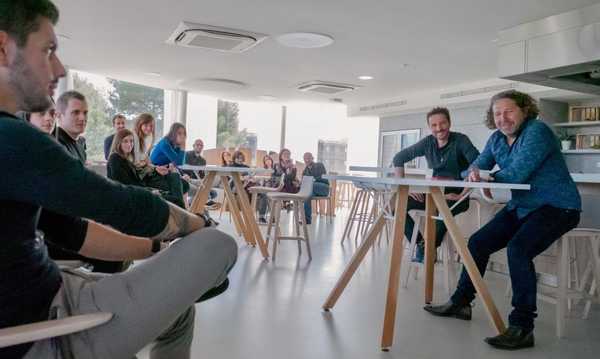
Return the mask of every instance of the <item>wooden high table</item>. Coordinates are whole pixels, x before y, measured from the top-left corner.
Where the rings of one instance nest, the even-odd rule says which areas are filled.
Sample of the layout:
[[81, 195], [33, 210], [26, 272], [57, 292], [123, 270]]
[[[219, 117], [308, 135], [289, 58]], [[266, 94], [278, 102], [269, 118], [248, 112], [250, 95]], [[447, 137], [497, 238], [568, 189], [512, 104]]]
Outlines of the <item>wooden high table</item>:
[[[407, 213], [407, 200], [409, 192], [426, 193], [425, 256], [425, 303], [431, 303], [433, 296], [435, 244], [435, 223], [433, 218], [436, 208], [444, 222], [476, 290], [482, 301], [492, 325], [498, 334], [505, 330], [505, 325], [480, 274], [468, 249], [466, 241], [454, 218], [451, 213], [444, 196], [444, 187], [478, 188], [528, 190], [531, 186], [524, 184], [517, 184], [486, 182], [470, 182], [426, 179], [396, 178], [381, 178], [358, 176], [342, 176], [326, 175], [325, 178], [371, 185], [385, 185], [389, 187], [393, 194], [390, 205], [395, 207], [393, 240], [381, 346], [382, 350], [387, 351], [393, 345], [393, 340], [398, 288], [404, 245], [403, 241], [404, 237], [405, 220]], [[323, 305], [323, 310], [328, 311], [334, 306], [367, 253], [381, 232], [385, 224], [385, 213], [381, 213], [377, 218]]]
[[[273, 170], [257, 168], [230, 167], [210, 166], [199, 166], [183, 165], [178, 167], [183, 170], [191, 170], [200, 178], [199, 174], [200, 170], [205, 172], [205, 176], [201, 186], [194, 198], [191, 205], [190, 210], [195, 213], [204, 213], [204, 207], [207, 201], [215, 179], [218, 175], [221, 178], [228, 203], [234, 223], [241, 233], [247, 243], [253, 246], [257, 244], [264, 258], [268, 259], [269, 255], [267, 247], [256, 220], [255, 211], [251, 206], [249, 200], [245, 194], [243, 183], [241, 178], [242, 174], [261, 175], [271, 174]], [[238, 192], [239, 205], [233, 192], [229, 185], [228, 177], [232, 178], [237, 194]]]

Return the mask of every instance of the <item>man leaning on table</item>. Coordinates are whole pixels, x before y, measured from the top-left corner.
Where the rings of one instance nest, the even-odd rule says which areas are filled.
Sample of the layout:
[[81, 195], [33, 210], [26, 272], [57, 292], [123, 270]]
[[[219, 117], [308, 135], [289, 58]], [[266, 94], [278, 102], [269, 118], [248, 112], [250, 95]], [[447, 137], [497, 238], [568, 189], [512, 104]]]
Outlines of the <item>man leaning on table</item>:
[[[479, 153], [467, 136], [461, 133], [450, 131], [451, 121], [448, 109], [443, 107], [435, 107], [426, 116], [431, 134], [413, 145], [397, 153], [392, 160], [396, 176], [404, 177], [404, 164], [417, 157], [425, 156], [429, 168], [433, 169], [433, 177], [456, 180], [462, 180], [461, 172], [466, 171], [471, 163], [476, 159]], [[407, 210], [425, 210], [424, 194], [411, 193], [407, 205]], [[446, 188], [445, 195], [449, 206], [454, 205], [462, 196], [463, 188]], [[417, 238], [417, 249], [415, 257], [415, 262], [423, 262], [424, 252], [424, 241], [420, 232]], [[443, 222], [436, 220], [436, 246], [440, 245], [446, 232], [446, 228]], [[467, 211], [469, 207], [469, 200], [464, 200], [451, 211], [455, 215]], [[406, 218], [405, 234], [407, 238], [411, 238], [414, 226], [414, 222], [408, 214]]]
[[[533, 331], [536, 314], [536, 274], [533, 259], [564, 234], [575, 227], [579, 222], [581, 206], [580, 195], [569, 173], [555, 136], [551, 129], [537, 117], [539, 113], [535, 100], [527, 94], [510, 89], [492, 97], [485, 124], [492, 129], [497, 129], [490, 137], [483, 151], [471, 167], [468, 180], [481, 181], [478, 169], [491, 170], [496, 164], [500, 169], [492, 174], [490, 179], [497, 182], [530, 184], [531, 191], [513, 190], [511, 200], [493, 219], [469, 238], [468, 247], [481, 274], [484, 274], [490, 255], [506, 247], [511, 282], [513, 290], [512, 304], [513, 309], [509, 316], [509, 327], [504, 333], [484, 340], [495, 348], [511, 350], [532, 347], [534, 343]], [[475, 297], [475, 290], [467, 272], [463, 269], [456, 291], [446, 304], [425, 306], [425, 310], [433, 315], [471, 320], [471, 303]]]

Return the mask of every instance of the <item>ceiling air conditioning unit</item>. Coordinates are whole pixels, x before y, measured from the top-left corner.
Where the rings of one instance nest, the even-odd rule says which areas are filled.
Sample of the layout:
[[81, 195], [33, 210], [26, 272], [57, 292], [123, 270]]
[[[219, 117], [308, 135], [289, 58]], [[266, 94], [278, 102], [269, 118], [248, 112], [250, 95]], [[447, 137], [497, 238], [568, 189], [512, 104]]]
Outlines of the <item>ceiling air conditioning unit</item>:
[[330, 95], [354, 90], [361, 86], [347, 84], [330, 82], [318, 81], [311, 81], [298, 85], [297, 89], [304, 92], [311, 92]]
[[232, 52], [241, 53], [253, 47], [265, 39], [268, 35], [241, 30], [192, 23], [183, 21], [166, 42], [170, 44], [188, 47], [196, 47], [227, 52]]

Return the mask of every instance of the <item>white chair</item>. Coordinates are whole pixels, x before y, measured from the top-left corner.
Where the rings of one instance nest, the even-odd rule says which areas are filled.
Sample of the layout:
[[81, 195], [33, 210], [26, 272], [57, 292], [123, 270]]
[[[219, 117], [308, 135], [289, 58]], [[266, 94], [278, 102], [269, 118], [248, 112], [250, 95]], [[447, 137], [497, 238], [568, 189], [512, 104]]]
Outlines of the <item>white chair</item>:
[[[441, 254], [443, 260], [444, 276], [444, 285], [446, 292], [450, 295], [452, 290], [456, 284], [457, 274], [454, 266], [450, 240], [448, 237], [448, 232], [445, 236], [438, 251], [438, 259]], [[417, 237], [420, 228], [421, 222], [425, 217], [425, 210], [411, 210], [410, 213], [412, 216], [415, 223], [414, 226], [409, 247], [409, 259], [412, 259], [415, 253], [417, 244]], [[423, 264], [410, 261], [402, 281], [402, 287], [407, 288], [411, 273], [414, 273], [414, 279], [418, 279], [418, 269], [423, 266]], [[469, 197], [472, 191], [469, 191], [450, 207], [451, 211], [461, 203], [469, 199]], [[441, 221], [444, 219], [440, 216], [433, 216], [432, 218], [437, 221]]]
[[[280, 240], [297, 240], [299, 254], [301, 255], [301, 243], [303, 240], [306, 244], [309, 259], [312, 259], [312, 255], [309, 240], [309, 236], [304, 209], [304, 202], [309, 201], [313, 191], [314, 178], [310, 176], [303, 176], [299, 192], [294, 194], [281, 192], [275, 192], [267, 193], [270, 203], [271, 209], [271, 215], [268, 222], [267, 237], [267, 243], [272, 237], [273, 243], [272, 259], [276, 260], [277, 245]], [[284, 201], [290, 201], [293, 205], [293, 220], [292, 231], [294, 235], [286, 236], [281, 235], [280, 221], [281, 219], [281, 211]], [[275, 228], [273, 238], [271, 235], [271, 230], [273, 226]], [[300, 225], [303, 230], [303, 236], [300, 232]]]
[[66, 335], [93, 328], [106, 323], [113, 317], [112, 313], [97, 312], [99, 313], [79, 315], [58, 319], [39, 322], [0, 329], [0, 348], [22, 344], [56, 337]]
[[276, 192], [280, 192], [284, 185], [284, 176], [281, 176], [280, 181], [277, 187], [255, 186], [249, 188], [249, 192], [250, 192], [252, 196], [251, 201], [251, 208], [255, 211], [257, 211], [257, 207], [258, 197], [260, 194], [264, 194]]
[[[600, 301], [600, 295], [596, 285], [600, 282], [600, 229], [586, 228], [575, 228], [564, 235], [556, 242], [556, 247], [550, 247], [543, 255], [549, 257], [556, 256], [556, 286], [545, 283], [539, 279], [549, 274], [543, 273], [538, 273], [538, 299], [556, 305], [556, 335], [560, 338], [565, 337], [565, 319], [571, 308], [570, 304], [572, 300], [586, 300], [582, 318], [587, 319], [592, 301]], [[572, 286], [573, 271], [578, 271], [572, 266], [574, 262], [573, 251], [578, 241], [583, 241], [590, 256], [582, 281], [575, 280], [576, 286]], [[590, 289], [586, 291], [586, 283], [591, 279]], [[510, 280], [506, 294], [511, 294]], [[554, 293], [544, 294], [549, 287]]]

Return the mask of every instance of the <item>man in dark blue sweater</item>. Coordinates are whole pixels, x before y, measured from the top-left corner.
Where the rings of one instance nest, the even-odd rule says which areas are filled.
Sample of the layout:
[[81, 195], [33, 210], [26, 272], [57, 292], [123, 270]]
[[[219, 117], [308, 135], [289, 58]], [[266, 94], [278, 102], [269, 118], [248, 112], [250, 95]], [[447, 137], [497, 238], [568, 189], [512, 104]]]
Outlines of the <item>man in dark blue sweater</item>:
[[[211, 229], [198, 230], [205, 226], [204, 219], [186, 212], [147, 191], [117, 184], [88, 170], [55, 141], [28, 123], [14, 116], [17, 111], [40, 112], [48, 108], [59, 78], [65, 76], [65, 69], [56, 55], [57, 41], [53, 28], [58, 19], [58, 9], [49, 0], [0, 0], [0, 144], [0, 161], [12, 170], [0, 178], [0, 329], [68, 316], [101, 312], [113, 313], [114, 319], [94, 329], [52, 339], [0, 348], [0, 359], [65, 357], [84, 358], [131, 358], [148, 343], [157, 340], [151, 355], [156, 358], [189, 358], [193, 332], [194, 303], [198, 296], [222, 282], [235, 261], [237, 246], [231, 237]], [[83, 272], [63, 271], [48, 257], [42, 234], [47, 233], [61, 246], [89, 257], [110, 260], [129, 260], [153, 257], [123, 274], [92, 277]], [[171, 240], [185, 236], [167, 248], [163, 240]]]

